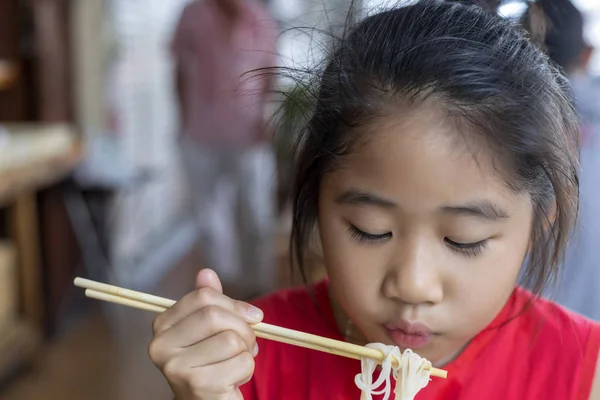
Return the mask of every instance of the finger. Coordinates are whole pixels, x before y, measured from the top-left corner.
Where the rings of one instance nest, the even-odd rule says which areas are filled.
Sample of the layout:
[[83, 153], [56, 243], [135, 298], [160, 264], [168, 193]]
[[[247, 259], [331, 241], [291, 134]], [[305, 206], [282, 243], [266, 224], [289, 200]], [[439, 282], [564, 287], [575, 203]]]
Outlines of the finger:
[[209, 269], [201, 269], [198, 273], [195, 280], [195, 288], [200, 289], [204, 287], [209, 287], [218, 292], [223, 294], [223, 290], [221, 282], [217, 274], [213, 270]]
[[214, 306], [222, 308], [238, 315], [248, 323], [253, 324], [260, 322], [263, 318], [263, 314], [261, 310], [245, 302], [234, 300], [220, 293], [209, 287], [205, 287], [188, 294], [170, 308], [161, 314], [155, 319], [153, 327], [154, 336], [170, 328], [197, 311], [205, 307]]
[[235, 357], [244, 352], [248, 352], [255, 356], [258, 352], [258, 347], [255, 340], [249, 345], [240, 335], [233, 331], [224, 331], [205, 340], [187, 348], [173, 359], [184, 368], [194, 368], [218, 364]]
[[[239, 388], [240, 387], [236, 387], [235, 389], [235, 393], [234, 400], [244, 400], [243, 394]], [[243, 382], [246, 383], [248, 382]]]
[[244, 350], [248, 351], [252, 351], [255, 341], [255, 333], [248, 323], [241, 319], [238, 315], [216, 306], [208, 306], [195, 312], [169, 329], [158, 334], [156, 340], [168, 343], [170, 348], [177, 349], [186, 348], [209, 338], [222, 332], [230, 331], [238, 335], [239, 337], [246, 345]]
[[220, 363], [197, 368], [199, 373], [192, 378], [192, 383], [195, 387], [195, 391], [199, 393], [213, 392], [222, 394], [235, 392], [236, 388], [251, 378], [254, 372], [254, 357], [248, 352], [243, 352], [236, 356]]

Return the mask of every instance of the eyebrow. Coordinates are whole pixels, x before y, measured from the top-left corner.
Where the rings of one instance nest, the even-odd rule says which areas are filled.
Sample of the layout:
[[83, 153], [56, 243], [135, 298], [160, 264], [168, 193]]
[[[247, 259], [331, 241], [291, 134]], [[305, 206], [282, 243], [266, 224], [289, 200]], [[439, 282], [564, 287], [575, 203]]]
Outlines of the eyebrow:
[[354, 189], [352, 189], [347, 191], [337, 198], [336, 202], [340, 204], [345, 204], [357, 206], [366, 206], [371, 205], [386, 208], [394, 208], [398, 206], [392, 201], [365, 191]]
[[496, 220], [509, 218], [509, 214], [497, 205], [488, 200], [483, 200], [479, 201], [476, 201], [462, 205], [456, 206], [446, 206], [442, 208], [443, 211], [458, 215], [468, 215], [487, 219], [492, 221]]
[[[452, 206], [445, 206], [441, 209], [447, 213], [458, 215], [472, 216], [486, 219], [492, 221], [509, 218], [509, 214], [496, 204], [488, 200], [479, 200], [460, 205]], [[344, 204], [356, 206], [376, 206], [384, 208], [397, 208], [397, 204], [393, 201], [365, 191], [356, 189], [352, 189], [345, 192], [335, 200], [339, 204]]]

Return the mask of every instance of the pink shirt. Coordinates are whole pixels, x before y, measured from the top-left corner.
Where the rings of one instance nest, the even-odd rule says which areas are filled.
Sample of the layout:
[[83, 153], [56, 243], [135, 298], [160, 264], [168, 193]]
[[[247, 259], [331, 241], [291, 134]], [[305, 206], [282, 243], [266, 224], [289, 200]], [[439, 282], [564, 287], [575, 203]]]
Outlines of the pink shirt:
[[232, 27], [217, 5], [218, 0], [196, 0], [187, 5], [180, 18], [172, 43], [172, 51], [182, 79], [182, 116], [181, 126], [182, 134], [203, 145], [247, 146], [265, 133], [265, 114], [264, 103], [270, 80], [259, 72], [249, 72], [257, 69], [276, 66], [276, 42], [278, 31], [276, 24], [266, 9], [255, 0], [238, 0], [240, 11], [238, 19]]

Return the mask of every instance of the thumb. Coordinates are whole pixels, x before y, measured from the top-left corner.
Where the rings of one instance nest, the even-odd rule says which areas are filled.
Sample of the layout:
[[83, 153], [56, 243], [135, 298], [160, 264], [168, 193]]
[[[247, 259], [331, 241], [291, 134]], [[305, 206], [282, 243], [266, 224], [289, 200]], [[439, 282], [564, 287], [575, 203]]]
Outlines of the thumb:
[[213, 270], [209, 269], [203, 269], [198, 272], [195, 281], [195, 290], [206, 287], [209, 287], [218, 292], [223, 293], [222, 285], [218, 276]]

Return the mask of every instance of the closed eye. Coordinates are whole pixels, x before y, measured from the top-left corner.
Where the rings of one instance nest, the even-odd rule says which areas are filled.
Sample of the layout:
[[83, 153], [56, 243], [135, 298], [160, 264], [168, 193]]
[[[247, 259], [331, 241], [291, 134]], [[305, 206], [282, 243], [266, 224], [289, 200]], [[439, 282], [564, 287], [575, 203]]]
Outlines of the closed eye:
[[381, 234], [374, 234], [366, 232], [362, 230], [351, 224], [350, 225], [349, 230], [350, 236], [362, 242], [377, 242], [386, 240], [392, 237], [392, 233], [390, 232], [385, 233]]
[[473, 256], [477, 256], [481, 254], [483, 250], [487, 247], [488, 243], [488, 239], [476, 242], [469, 243], [465, 243], [457, 242], [453, 241], [448, 238], [443, 239], [448, 245], [450, 249], [454, 251], [470, 257]]

